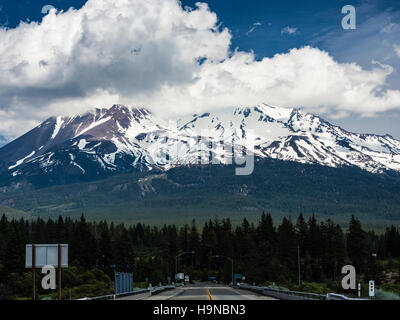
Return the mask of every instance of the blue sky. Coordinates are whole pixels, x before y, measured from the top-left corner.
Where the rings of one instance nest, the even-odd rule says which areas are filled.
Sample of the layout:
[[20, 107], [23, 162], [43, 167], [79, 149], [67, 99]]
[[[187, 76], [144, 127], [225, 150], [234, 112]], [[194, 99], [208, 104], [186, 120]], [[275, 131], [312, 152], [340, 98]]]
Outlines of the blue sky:
[[[400, 89], [400, 54], [396, 54], [395, 48], [400, 45], [400, 1], [375, 0], [371, 1], [311, 0], [272, 0], [268, 1], [252, 0], [210, 0], [206, 1], [211, 11], [216, 13], [222, 28], [228, 28], [232, 36], [231, 50], [254, 52], [255, 59], [259, 61], [266, 57], [272, 58], [275, 54], [287, 53], [293, 48], [300, 48], [308, 45], [327, 52], [337, 63], [356, 63], [366, 70], [371, 70], [380, 64], [390, 65], [393, 70], [383, 85], [375, 90]], [[78, 10], [86, 1], [76, 0], [0, 0], [0, 25], [4, 28], [12, 29], [17, 27], [22, 20], [28, 23], [35, 21], [40, 22], [44, 16], [41, 9], [48, 4], [65, 11], [72, 6]], [[383, 134], [388, 133], [400, 139], [400, 106], [372, 116], [361, 112], [349, 113], [342, 117], [336, 117], [334, 113], [322, 114], [325, 118], [350, 130]], [[342, 17], [341, 8], [348, 4], [355, 5], [357, 12], [357, 30], [343, 30], [341, 26]], [[184, 0], [182, 5], [195, 8], [196, 1]], [[0, 146], [8, 134], [0, 128]], [[0, 103], [0, 112], [2, 107], [8, 109]]]
[[[267, 0], [263, 1], [255, 0], [210, 0], [202, 2], [207, 2], [212, 11], [216, 12], [221, 23], [229, 28], [233, 34], [232, 45], [246, 51], [253, 50], [260, 57], [269, 56], [308, 44], [314, 45], [327, 50], [340, 61], [352, 61], [356, 59], [359, 63], [368, 64], [369, 57], [365, 57], [365, 52], [360, 51], [351, 56], [346, 54], [352, 50], [342, 47], [350, 44], [345, 39], [345, 33], [352, 39], [351, 46], [357, 45], [357, 38], [365, 37], [364, 28], [346, 32], [341, 27], [340, 22], [343, 16], [340, 9], [345, 5], [350, 4], [355, 6], [357, 10], [357, 23], [359, 27], [369, 20], [374, 18], [390, 20], [390, 16], [399, 23], [399, 17], [395, 15], [400, 11], [400, 2], [396, 0], [382, 0], [356, 1], [330, 0], [326, 1], [314, 0]], [[0, 24], [12, 28], [17, 26], [20, 21], [41, 21], [43, 15], [41, 11], [44, 6], [51, 5], [60, 10], [66, 10], [71, 7], [78, 8], [85, 4], [87, 0], [0, 0], [0, 7], [2, 11], [0, 17]], [[282, 35], [281, 30], [287, 26], [298, 29], [294, 35]], [[195, 7], [196, 0], [183, 0], [181, 5]], [[385, 21], [376, 21], [377, 26]], [[259, 22], [263, 25], [253, 25]], [[364, 39], [358, 39], [361, 43]]]
[[[322, 1], [318, 0], [267, 0], [263, 1], [255, 0], [209, 0], [204, 2], [208, 3], [212, 11], [216, 12], [221, 23], [232, 31], [233, 37], [233, 47], [238, 47], [243, 50], [254, 50], [259, 57], [270, 56], [287, 50], [294, 47], [299, 47], [306, 44], [313, 44], [318, 45], [322, 48], [337, 51], [341, 50], [341, 47], [332, 47], [324, 36], [337, 37], [344, 33], [340, 23], [342, 18], [341, 9], [344, 5], [350, 4], [355, 6], [357, 10], [357, 24], [361, 25], [370, 19], [386, 12], [390, 17], [390, 12], [400, 11], [400, 2], [396, 0], [349, 1], [337, 0]], [[87, 0], [1, 0], [0, 5], [2, 9], [0, 24], [13, 28], [21, 21], [40, 21], [43, 16], [41, 9], [47, 5], [51, 5], [61, 10], [66, 10], [71, 7], [78, 8], [85, 4]], [[287, 35], [282, 37], [281, 30], [288, 25], [298, 29], [295, 36]], [[183, 0], [182, 5], [195, 7], [196, 0]], [[349, 60], [347, 57], [336, 52], [334, 55], [344, 60]], [[253, 32], [248, 33], [254, 26], [254, 22], [263, 24], [256, 27]], [[363, 31], [351, 31], [355, 37]]]

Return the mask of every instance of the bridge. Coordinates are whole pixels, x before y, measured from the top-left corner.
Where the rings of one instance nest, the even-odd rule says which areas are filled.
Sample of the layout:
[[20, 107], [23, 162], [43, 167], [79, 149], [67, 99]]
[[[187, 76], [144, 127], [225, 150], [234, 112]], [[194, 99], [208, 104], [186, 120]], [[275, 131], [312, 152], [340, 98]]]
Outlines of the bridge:
[[132, 292], [116, 295], [112, 295], [90, 298], [84, 298], [79, 300], [161, 300], [205, 301], [242, 300], [330, 300], [366, 300], [358, 298], [350, 298], [340, 294], [330, 293], [325, 295], [305, 292], [290, 291], [269, 287], [263, 287], [253, 286], [246, 284], [239, 284], [233, 287], [224, 285], [217, 284], [212, 282], [195, 282], [187, 285], [172, 285], [156, 287], [151, 287], [147, 289], [140, 289]]
[[[182, 287], [178, 287], [174, 289], [162, 292], [156, 295], [150, 295], [138, 298], [144, 300], [276, 300], [276, 299], [257, 293], [237, 288], [211, 283], [195, 283]], [[120, 299], [124, 300], [137, 300], [137, 297], [133, 296], [130, 296]]]

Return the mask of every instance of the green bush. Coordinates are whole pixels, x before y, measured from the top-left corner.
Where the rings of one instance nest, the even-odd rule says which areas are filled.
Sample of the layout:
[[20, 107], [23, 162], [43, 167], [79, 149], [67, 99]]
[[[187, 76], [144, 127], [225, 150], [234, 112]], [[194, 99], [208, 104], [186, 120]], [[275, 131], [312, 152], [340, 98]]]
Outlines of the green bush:
[[[115, 293], [113, 281], [102, 271], [98, 269], [87, 271], [74, 267], [70, 267], [62, 270], [62, 299], [69, 299], [71, 289], [71, 298], [76, 299], [86, 297], [91, 297], [111, 294]], [[15, 273], [10, 274], [8, 280], [8, 284], [12, 286], [8, 290], [12, 292], [19, 292], [18, 296], [14, 296], [4, 297], [19, 300], [26, 300], [31, 299], [32, 289], [32, 275], [30, 271], [29, 272]], [[47, 291], [42, 289], [40, 283], [41, 278], [38, 273], [36, 279], [36, 285], [37, 299], [57, 299], [58, 295], [57, 290]]]
[[377, 299], [382, 300], [400, 300], [400, 296], [397, 294], [393, 292], [383, 291], [385, 290], [380, 289], [376, 289], [376, 293], [375, 294]]
[[295, 291], [299, 291], [312, 293], [319, 294], [326, 294], [330, 292], [332, 292], [333, 291], [329, 289], [325, 283], [305, 282], [303, 282], [300, 286], [296, 286], [293, 288]]
[[396, 294], [400, 295], [400, 283], [391, 284], [388, 283], [381, 286], [382, 291], [383, 290], [393, 292]]

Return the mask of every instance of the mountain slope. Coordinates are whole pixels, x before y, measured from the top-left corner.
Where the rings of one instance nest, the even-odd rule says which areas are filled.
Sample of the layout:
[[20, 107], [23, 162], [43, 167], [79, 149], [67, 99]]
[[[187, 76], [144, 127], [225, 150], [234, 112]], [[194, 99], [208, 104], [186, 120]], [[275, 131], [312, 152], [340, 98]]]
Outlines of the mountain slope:
[[8, 219], [14, 219], [18, 220], [22, 218], [26, 220], [31, 218], [31, 216], [25, 212], [7, 206], [1, 205], [0, 206], [0, 215], [1, 217], [4, 213]]
[[[215, 160], [223, 164], [229, 164], [232, 157], [230, 150], [241, 152], [244, 147], [258, 159], [268, 158], [334, 167], [347, 166], [355, 166], [374, 173], [382, 173], [388, 170], [400, 171], [400, 142], [388, 135], [384, 136], [351, 133], [327, 122], [317, 116], [294, 109], [278, 108], [264, 104], [250, 108], [241, 108], [185, 117], [174, 122], [167, 122], [157, 118], [148, 110], [141, 108], [130, 108], [120, 105], [115, 105], [109, 109], [97, 109], [93, 112], [82, 115], [49, 118], [39, 126], [0, 149], [0, 180], [2, 186], [18, 185], [23, 182], [39, 187], [83, 181], [90, 181], [121, 173], [157, 170], [167, 170], [175, 167], [190, 166], [207, 163], [212, 152]], [[208, 149], [211, 142], [213, 149]]]
[[393, 223], [398, 225], [400, 221], [400, 174], [374, 174], [356, 167], [347, 166], [336, 168], [266, 158], [256, 162], [254, 174], [249, 176], [235, 176], [234, 165], [211, 165], [199, 167], [177, 167], [167, 171], [139, 172], [112, 176], [101, 180], [49, 187], [38, 190], [33, 188], [24, 189], [0, 188], [0, 203], [22, 210], [33, 216], [54, 217], [60, 215], [78, 217], [83, 213], [91, 220], [110, 219], [115, 222], [135, 223], [140, 222], [160, 224], [171, 222], [179, 224], [190, 223], [193, 218], [199, 222], [218, 217], [223, 218], [230, 217], [236, 224], [244, 217], [254, 221], [264, 211], [273, 213], [276, 220], [285, 215], [295, 217], [301, 212], [307, 215], [315, 213], [319, 218], [325, 219], [330, 218], [339, 223], [347, 223], [352, 215], [356, 215], [366, 226], [383, 227]]

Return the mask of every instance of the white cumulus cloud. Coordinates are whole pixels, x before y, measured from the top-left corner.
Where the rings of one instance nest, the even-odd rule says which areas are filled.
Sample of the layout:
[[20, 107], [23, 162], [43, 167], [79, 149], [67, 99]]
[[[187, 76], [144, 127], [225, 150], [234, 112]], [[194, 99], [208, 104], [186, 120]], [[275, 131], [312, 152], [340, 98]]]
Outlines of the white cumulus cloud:
[[257, 29], [255, 28], [262, 26], [262, 23], [260, 22], [255, 22], [250, 28], [248, 32], [246, 32], [246, 35], [248, 35], [252, 33]]
[[169, 116], [241, 105], [252, 105], [265, 102], [282, 106], [294, 107], [301, 106], [308, 110], [340, 117], [351, 113], [369, 115], [400, 108], [400, 90], [384, 90], [387, 78], [393, 71], [392, 66], [376, 64], [372, 70], [366, 70], [353, 63], [339, 63], [325, 51], [311, 47], [296, 48], [269, 58], [257, 60], [252, 52], [231, 51], [231, 32], [226, 28], [221, 28], [216, 14], [211, 12], [207, 4], [198, 3], [195, 8], [183, 8], [178, 0], [89, 0], [80, 10], [72, 9], [65, 12], [50, 11], [41, 22], [22, 23], [15, 29], [0, 28], [0, 135], [10, 139], [22, 133], [48, 116], [83, 112], [94, 107], [111, 105], [115, 103], [146, 106], [155, 112]]
[[400, 45], [393, 45], [394, 50], [396, 54], [396, 55], [400, 57]]
[[296, 34], [297, 30], [297, 28], [292, 28], [289, 26], [287, 26], [281, 30], [281, 34], [287, 34], [292, 35]]

